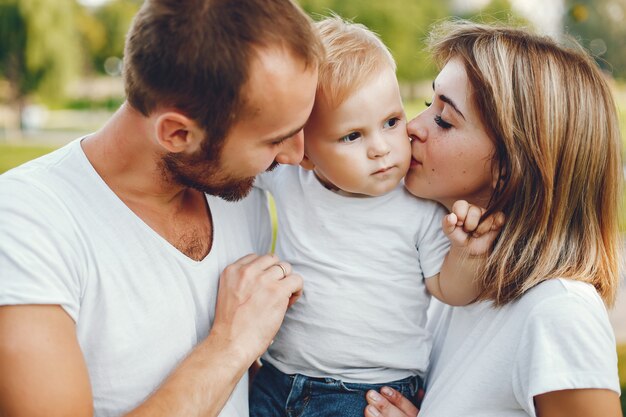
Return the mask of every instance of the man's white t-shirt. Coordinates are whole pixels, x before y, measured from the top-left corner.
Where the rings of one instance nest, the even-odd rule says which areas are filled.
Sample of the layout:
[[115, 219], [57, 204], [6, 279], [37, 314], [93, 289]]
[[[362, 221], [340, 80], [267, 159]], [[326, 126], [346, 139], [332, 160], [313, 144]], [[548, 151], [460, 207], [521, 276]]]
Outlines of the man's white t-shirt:
[[[0, 305], [41, 304], [59, 304], [76, 323], [76, 332], [89, 372], [96, 416], [117, 416], [132, 409], [145, 400], [188, 353], [207, 336], [213, 320], [219, 276], [224, 267], [249, 253], [267, 253], [271, 236], [266, 196], [257, 189], [241, 202], [230, 203], [215, 197], [206, 196], [213, 222], [213, 239], [211, 252], [201, 261], [194, 261], [183, 254], [138, 218], [107, 186], [90, 164], [77, 140], [53, 153], [26, 164], [0, 176]], [[238, 386], [220, 416], [241, 417], [247, 415], [247, 375]]]
[[387, 382], [426, 372], [432, 337], [426, 329], [426, 312], [430, 299], [423, 278], [437, 275], [450, 243], [440, 227], [446, 210], [434, 202], [413, 197], [400, 184], [392, 191], [380, 197], [347, 197], [326, 189], [311, 172], [295, 166], [279, 166], [276, 170], [258, 177], [256, 185], [271, 192], [275, 200], [278, 217], [278, 231], [276, 252], [280, 258], [292, 264], [294, 271], [304, 278], [303, 296], [288, 311], [279, 332], [263, 358], [284, 373], [333, 378], [348, 382], [375, 383]]
[[535, 395], [559, 390], [592, 388], [612, 390], [620, 394], [617, 366], [616, 344], [604, 304], [592, 285], [582, 282], [564, 279], [550, 279], [529, 290], [520, 300], [495, 309], [489, 301], [462, 307], [451, 307], [435, 301], [429, 312], [429, 326], [433, 331], [434, 343], [429, 374], [426, 384], [426, 394], [419, 417], [501, 417], [536, 416], [533, 401]]

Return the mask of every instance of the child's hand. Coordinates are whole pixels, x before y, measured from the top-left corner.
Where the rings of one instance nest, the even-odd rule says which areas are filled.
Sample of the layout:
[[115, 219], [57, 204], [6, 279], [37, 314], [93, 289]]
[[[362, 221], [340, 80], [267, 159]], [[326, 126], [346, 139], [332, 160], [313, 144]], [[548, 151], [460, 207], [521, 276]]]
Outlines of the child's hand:
[[451, 213], [444, 217], [443, 222], [443, 229], [450, 240], [452, 246], [466, 249], [470, 256], [482, 256], [488, 254], [494, 241], [503, 225], [505, 220], [504, 214], [500, 212], [494, 214], [480, 221], [485, 210], [477, 206], [469, 204], [467, 201], [460, 200], [455, 202], [452, 208]]

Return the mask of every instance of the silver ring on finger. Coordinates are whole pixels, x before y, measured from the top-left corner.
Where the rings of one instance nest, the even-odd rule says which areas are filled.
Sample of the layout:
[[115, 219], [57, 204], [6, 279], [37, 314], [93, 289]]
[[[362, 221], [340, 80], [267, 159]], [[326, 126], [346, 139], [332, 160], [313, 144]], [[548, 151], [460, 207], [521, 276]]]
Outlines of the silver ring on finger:
[[274, 264], [279, 267], [283, 273], [283, 275], [281, 279], [286, 277], [287, 276], [287, 272], [285, 268], [281, 263], [276, 263], [278, 264]]

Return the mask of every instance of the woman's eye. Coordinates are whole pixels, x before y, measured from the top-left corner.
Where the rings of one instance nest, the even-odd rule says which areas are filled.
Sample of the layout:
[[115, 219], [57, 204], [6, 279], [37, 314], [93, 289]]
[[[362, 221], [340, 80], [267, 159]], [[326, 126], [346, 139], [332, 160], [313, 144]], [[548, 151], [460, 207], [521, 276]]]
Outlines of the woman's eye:
[[384, 127], [385, 128], [392, 128], [397, 125], [400, 119], [396, 117], [394, 117], [385, 122]]
[[445, 129], [451, 128], [452, 126], [451, 124], [442, 119], [440, 115], [436, 115], [434, 119], [435, 123], [442, 128]]
[[358, 132], [352, 132], [345, 136], [344, 136], [341, 138], [340, 139], [341, 142], [348, 142], [346, 143], [352, 142], [356, 140], [361, 137], [361, 134]]

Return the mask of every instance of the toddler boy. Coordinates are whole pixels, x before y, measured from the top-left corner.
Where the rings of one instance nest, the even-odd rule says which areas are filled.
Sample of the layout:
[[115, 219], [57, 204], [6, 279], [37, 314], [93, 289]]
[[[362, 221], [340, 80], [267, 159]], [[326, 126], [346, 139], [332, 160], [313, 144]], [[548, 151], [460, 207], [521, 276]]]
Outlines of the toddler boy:
[[[448, 273], [439, 275], [450, 244], [441, 228], [446, 209], [434, 202], [413, 197], [404, 188], [402, 180], [410, 165], [410, 142], [406, 132], [406, 122], [392, 56], [380, 39], [363, 25], [346, 22], [335, 16], [317, 23], [327, 52], [326, 61], [321, 65], [315, 106], [304, 130], [305, 157], [300, 167], [282, 166], [257, 178], [256, 185], [269, 191], [275, 199], [278, 216], [278, 235], [276, 251], [305, 281], [303, 296], [288, 311], [281, 328], [262, 360], [263, 366], [255, 378], [250, 395], [250, 416], [362, 416], [366, 405], [365, 392], [387, 385], [395, 388], [409, 398], [413, 398], [427, 369], [432, 338], [425, 328], [427, 310], [431, 294], [447, 303], [466, 304], [476, 297], [472, 283], [474, 272], [471, 264], [452, 251], [445, 260]], [[455, 298], [451, 301], [441, 290], [443, 282], [455, 288]]]

